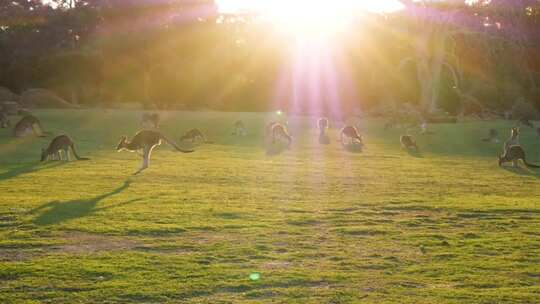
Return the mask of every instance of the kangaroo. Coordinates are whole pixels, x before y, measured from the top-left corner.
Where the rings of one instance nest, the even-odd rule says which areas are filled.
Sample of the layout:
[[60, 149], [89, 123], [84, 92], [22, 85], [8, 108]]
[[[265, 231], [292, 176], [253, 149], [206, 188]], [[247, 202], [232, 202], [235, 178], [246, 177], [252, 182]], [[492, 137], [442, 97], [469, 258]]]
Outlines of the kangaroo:
[[275, 144], [277, 140], [281, 140], [285, 139], [286, 140], [289, 147], [292, 143], [292, 137], [288, 132], [285, 126], [279, 123], [273, 123], [271, 127], [271, 133], [272, 143]]
[[414, 148], [417, 153], [419, 151], [419, 149], [416, 142], [411, 135], [403, 135], [400, 137], [400, 141], [402, 149], [409, 150], [413, 148]]
[[7, 115], [4, 110], [1, 110], [0, 113], [0, 128], [7, 128], [11, 126], [11, 124], [9, 119]]
[[29, 135], [33, 133], [34, 134], [39, 137], [46, 137], [39, 119], [32, 115], [26, 115], [15, 125], [13, 133], [15, 137], [21, 137]]
[[504, 154], [499, 156], [499, 166], [507, 162], [512, 162], [514, 168], [518, 167], [518, 161], [521, 159], [527, 167], [534, 168], [540, 168], [540, 166], [533, 164], [527, 162], [525, 156], [525, 152], [523, 148], [519, 145], [510, 145], [506, 150]]
[[46, 149], [42, 149], [41, 157], [41, 161], [51, 160], [63, 160], [62, 153], [66, 161], [70, 161], [70, 147], [71, 151], [77, 160], [89, 160], [89, 158], [82, 158], [77, 154], [73, 140], [67, 135], [61, 135], [54, 138]]
[[504, 152], [511, 146], [516, 145], [520, 146], [519, 139], [519, 129], [516, 127], [515, 127], [511, 129], [511, 135], [509, 139], [504, 143]]
[[267, 137], [271, 137], [272, 135], [272, 130], [274, 125], [278, 124], [278, 123], [274, 121], [270, 121], [272, 122], [267, 123], [265, 130], [266, 135]]
[[184, 153], [190, 153], [194, 150], [186, 150], [182, 149], [176, 145], [173, 141], [169, 139], [159, 132], [151, 130], [142, 130], [135, 134], [131, 141], [128, 141], [127, 136], [123, 136], [120, 141], [117, 147], [117, 151], [128, 150], [126, 151], [134, 152], [142, 150], [142, 154], [143, 160], [142, 167], [133, 174], [136, 175], [148, 168], [151, 155], [153, 149], [161, 144], [162, 140], [170, 144], [177, 150]]
[[239, 120], [235, 122], [234, 126], [234, 130], [232, 134], [234, 136], [246, 136], [247, 134], [247, 132], [244, 124], [243, 121]]
[[532, 128], [534, 128], [534, 126], [530, 121], [530, 120], [526, 118], [522, 118], [518, 120], [518, 125], [522, 125]]
[[363, 145], [362, 137], [360, 136], [356, 127], [352, 126], [345, 126], [340, 132], [340, 138], [342, 145], [346, 144], [344, 139], [347, 138], [350, 140], [350, 144], [358, 144]]
[[155, 129], [159, 128], [160, 116], [158, 113], [144, 113], [143, 112], [141, 125], [145, 128], [155, 128]]
[[213, 143], [208, 141], [204, 135], [199, 129], [195, 128], [196, 129], [192, 129], [185, 133], [180, 139], [180, 141], [190, 141], [193, 143], [197, 142], [208, 143]]
[[498, 131], [495, 129], [490, 129], [489, 131], [488, 138], [485, 138], [481, 140], [484, 142], [500, 143], [499, 142], [498, 135]]
[[329, 122], [327, 118], [323, 117], [324, 118], [320, 118], [317, 123], [318, 124], [319, 134], [319, 143], [322, 144], [326, 144], [324, 145], [330, 144], [330, 139], [328, 135], [326, 133], [329, 127]]
[[323, 117], [319, 119], [317, 124], [318, 124], [319, 131], [321, 136], [324, 135], [329, 127], [329, 121], [327, 118]]
[[393, 121], [387, 121], [384, 125], [384, 130], [389, 130], [395, 127], [395, 122]]

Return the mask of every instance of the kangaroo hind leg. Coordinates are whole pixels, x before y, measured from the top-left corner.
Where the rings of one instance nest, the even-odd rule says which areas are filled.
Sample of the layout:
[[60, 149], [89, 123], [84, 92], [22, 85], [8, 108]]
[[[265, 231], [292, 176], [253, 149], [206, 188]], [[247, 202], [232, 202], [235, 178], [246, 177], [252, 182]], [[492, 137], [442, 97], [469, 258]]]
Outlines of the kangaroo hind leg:
[[144, 147], [143, 152], [143, 160], [141, 168], [136, 172], [133, 174], [136, 175], [138, 174], [149, 167], [150, 158], [153, 147], [153, 146], [151, 147]]

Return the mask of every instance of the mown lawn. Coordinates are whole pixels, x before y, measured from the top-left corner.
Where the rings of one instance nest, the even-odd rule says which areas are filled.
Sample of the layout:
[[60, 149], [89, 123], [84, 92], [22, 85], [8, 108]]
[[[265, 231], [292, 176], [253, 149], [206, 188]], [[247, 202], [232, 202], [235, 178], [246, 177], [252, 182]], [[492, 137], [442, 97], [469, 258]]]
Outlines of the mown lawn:
[[[141, 165], [138, 155], [114, 150], [120, 135], [134, 135], [139, 123], [140, 112], [88, 110], [58, 111], [37, 111], [47, 130], [57, 134], [65, 131], [76, 140], [80, 155], [92, 157], [90, 161], [39, 164], [40, 149], [52, 138], [12, 139], [9, 130], [0, 129], [0, 303], [538, 303], [540, 299], [540, 171], [500, 169], [495, 158], [502, 146], [479, 141], [494, 126], [506, 136], [510, 122], [484, 122], [432, 126], [434, 134], [417, 137], [423, 154], [413, 156], [399, 149], [399, 130], [383, 131], [383, 121], [370, 120], [361, 128], [368, 145], [363, 153], [346, 152], [337, 141], [337, 130], [333, 129], [331, 146], [318, 145], [313, 119], [289, 118], [295, 141], [291, 149], [278, 155], [267, 155], [262, 144], [263, 123], [272, 115], [261, 114], [172, 112], [163, 114], [163, 132], [175, 140], [190, 127], [200, 127], [215, 144], [199, 146], [193, 154], [176, 153], [166, 144], [155, 150], [150, 168], [138, 176], [130, 175]], [[531, 161], [540, 163], [540, 140], [531, 129], [523, 129], [522, 140]], [[242, 118], [250, 130], [249, 136], [240, 140], [230, 136], [233, 122]]]

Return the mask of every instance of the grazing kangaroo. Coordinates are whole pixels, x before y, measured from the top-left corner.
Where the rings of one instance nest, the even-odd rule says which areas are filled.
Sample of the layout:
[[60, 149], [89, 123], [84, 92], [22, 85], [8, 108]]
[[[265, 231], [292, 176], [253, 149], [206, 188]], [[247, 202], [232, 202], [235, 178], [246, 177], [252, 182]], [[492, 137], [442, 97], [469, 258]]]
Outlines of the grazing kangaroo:
[[192, 129], [185, 133], [180, 139], [180, 141], [190, 141], [193, 143], [197, 142], [208, 143], [213, 143], [208, 141], [204, 135], [199, 129], [195, 128], [196, 129]]
[[518, 120], [518, 125], [522, 125], [532, 128], [534, 128], [534, 126], [530, 121], [530, 120], [526, 118], [522, 118]]
[[167, 138], [159, 132], [151, 130], [143, 130], [135, 134], [131, 141], [128, 141], [127, 136], [123, 136], [120, 141], [117, 147], [117, 151], [128, 150], [126, 151], [134, 152], [142, 150], [143, 154], [142, 153], [143, 160], [142, 167], [137, 171], [133, 174], [138, 174], [147, 168], [148, 168], [151, 155], [153, 149], [161, 144], [162, 140], [170, 144], [177, 150], [184, 153], [190, 153], [194, 150], [186, 150], [182, 149], [176, 145], [173, 141]]
[[527, 162], [525, 156], [525, 152], [523, 148], [519, 145], [512, 145], [507, 148], [504, 154], [499, 156], [499, 166], [507, 162], [512, 162], [514, 168], [518, 167], [518, 161], [521, 159], [526, 166], [532, 168], [540, 168], [540, 166], [533, 164]]
[[340, 138], [342, 145], [346, 144], [344, 139], [347, 138], [350, 140], [350, 144], [358, 144], [363, 145], [363, 141], [361, 136], [360, 136], [356, 127], [352, 126], [345, 126], [340, 132]]
[[419, 151], [419, 149], [416, 142], [411, 135], [403, 135], [400, 137], [400, 141], [402, 149], [409, 150], [413, 148], [414, 148], [417, 153]]
[[519, 129], [515, 127], [511, 129], [511, 135], [509, 139], [504, 143], [504, 152], [511, 146], [518, 145], [518, 146], [520, 145], [519, 140]]
[[159, 128], [160, 116], [158, 113], [144, 113], [142, 116], [142, 120], [141, 125], [145, 128], [155, 128], [155, 129]]
[[9, 119], [7, 115], [8, 114], [3, 111], [5, 110], [1, 110], [0, 113], [0, 128], [6, 128], [10, 127], [11, 124]]
[[498, 131], [495, 129], [490, 129], [489, 131], [488, 138], [485, 138], [481, 140], [484, 142], [500, 143], [499, 142], [498, 135]]
[[239, 120], [235, 122], [234, 126], [234, 130], [232, 134], [234, 136], [246, 136], [247, 134], [247, 132], [244, 124], [243, 121]]
[[39, 137], [46, 137], [39, 119], [32, 115], [27, 115], [22, 118], [15, 126], [13, 131], [15, 137], [21, 137], [29, 135], [33, 133], [34, 134]]
[[89, 158], [82, 158], [77, 154], [73, 140], [67, 135], [61, 135], [54, 138], [46, 149], [42, 149], [41, 157], [41, 161], [51, 160], [63, 160], [62, 153], [66, 161], [70, 161], [70, 147], [73, 154], [77, 160], [89, 160]]
[[287, 142], [289, 148], [292, 143], [292, 137], [288, 132], [285, 126], [279, 123], [272, 123], [271, 129], [272, 143], [275, 144], [277, 140], [280, 140], [285, 139]]

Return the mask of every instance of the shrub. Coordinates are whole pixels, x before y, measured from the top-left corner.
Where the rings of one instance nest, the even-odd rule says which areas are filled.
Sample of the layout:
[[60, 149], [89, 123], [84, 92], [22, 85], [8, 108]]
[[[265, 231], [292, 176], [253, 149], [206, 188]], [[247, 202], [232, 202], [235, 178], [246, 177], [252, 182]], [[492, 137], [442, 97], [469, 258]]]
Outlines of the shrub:
[[53, 92], [45, 89], [29, 89], [22, 94], [20, 100], [21, 104], [26, 107], [49, 108], [73, 108], [78, 107], [70, 103], [60, 97]]
[[4, 87], [0, 87], [0, 102], [5, 101], [18, 101], [19, 97], [18, 95], [14, 93], [10, 90]]
[[513, 105], [512, 110], [512, 118], [515, 119], [521, 119], [536, 120], [540, 119], [540, 115], [539, 111], [535, 108], [533, 104], [528, 102], [525, 99], [521, 98]]

